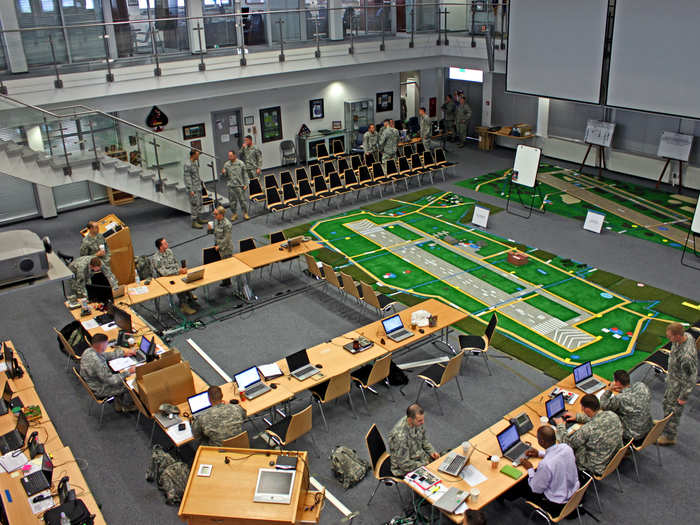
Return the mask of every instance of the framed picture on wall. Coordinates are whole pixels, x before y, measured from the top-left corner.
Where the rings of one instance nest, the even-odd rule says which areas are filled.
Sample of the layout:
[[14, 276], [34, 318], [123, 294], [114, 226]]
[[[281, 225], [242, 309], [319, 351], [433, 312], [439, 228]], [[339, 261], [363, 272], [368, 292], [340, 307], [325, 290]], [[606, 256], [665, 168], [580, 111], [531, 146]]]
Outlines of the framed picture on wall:
[[249, 126], [254, 125], [254, 116], [250, 115], [251, 116], [245, 116], [244, 119], [244, 125]]
[[200, 151], [202, 151], [202, 144], [201, 140], [194, 140], [190, 142], [190, 146], [192, 149], [196, 149]]
[[183, 126], [182, 130], [183, 132], [183, 140], [190, 140], [205, 137], [205, 124], [203, 123], [193, 125]]
[[380, 92], [376, 93], [376, 112], [385, 112], [393, 110], [393, 94], [392, 90], [387, 92]]
[[324, 118], [324, 103], [323, 99], [314, 99], [309, 101], [310, 117], [311, 120]]
[[342, 129], [342, 121], [332, 121], [332, 129], [334, 130], [338, 130]]
[[263, 143], [282, 139], [281, 107], [277, 106], [277, 107], [266, 108], [260, 110], [261, 131]]

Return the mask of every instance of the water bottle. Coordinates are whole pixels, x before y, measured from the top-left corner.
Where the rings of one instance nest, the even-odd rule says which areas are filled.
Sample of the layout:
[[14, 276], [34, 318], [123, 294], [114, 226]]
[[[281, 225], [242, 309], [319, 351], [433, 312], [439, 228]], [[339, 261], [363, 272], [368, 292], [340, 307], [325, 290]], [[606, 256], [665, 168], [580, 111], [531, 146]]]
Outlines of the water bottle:
[[60, 517], [60, 525], [71, 525], [71, 523], [70, 519], [66, 516], [65, 512], [61, 512]]
[[140, 285], [140, 279], [137, 269], [135, 272], [135, 283], [138, 285]]

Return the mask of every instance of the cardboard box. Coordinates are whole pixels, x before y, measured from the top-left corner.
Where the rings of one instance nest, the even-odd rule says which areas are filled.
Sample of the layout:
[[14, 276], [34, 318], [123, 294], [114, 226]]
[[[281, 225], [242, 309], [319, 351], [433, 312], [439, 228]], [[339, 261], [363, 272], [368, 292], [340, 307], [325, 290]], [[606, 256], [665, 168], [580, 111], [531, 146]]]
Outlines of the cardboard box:
[[195, 394], [194, 379], [188, 362], [182, 361], [176, 364], [143, 375], [136, 383], [139, 395], [144, 404], [151, 414], [157, 412], [160, 405], [164, 403], [169, 403], [175, 405], [185, 402], [187, 398]]
[[160, 369], [174, 365], [182, 361], [180, 352], [176, 349], [172, 349], [163, 353], [155, 360], [137, 367], [135, 372], [136, 374], [137, 381], [145, 375]]

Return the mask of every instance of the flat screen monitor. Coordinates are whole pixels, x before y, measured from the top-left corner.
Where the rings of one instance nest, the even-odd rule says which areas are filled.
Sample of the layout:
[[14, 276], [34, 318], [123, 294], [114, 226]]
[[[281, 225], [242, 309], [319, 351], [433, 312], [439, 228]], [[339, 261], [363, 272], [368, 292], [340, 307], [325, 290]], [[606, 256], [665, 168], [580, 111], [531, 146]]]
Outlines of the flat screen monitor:
[[254, 497], [254, 502], [289, 504], [291, 501], [291, 497], [294, 485], [296, 471], [269, 469], [260, 469], [256, 486]]
[[131, 316], [126, 312], [114, 306], [113, 312], [114, 322], [118, 326], [120, 330], [127, 332], [133, 331], [132, 326]]
[[105, 304], [109, 303], [113, 301], [113, 297], [112, 288], [109, 286], [91, 284], [87, 284], [86, 288], [88, 300], [91, 303], [96, 303]]

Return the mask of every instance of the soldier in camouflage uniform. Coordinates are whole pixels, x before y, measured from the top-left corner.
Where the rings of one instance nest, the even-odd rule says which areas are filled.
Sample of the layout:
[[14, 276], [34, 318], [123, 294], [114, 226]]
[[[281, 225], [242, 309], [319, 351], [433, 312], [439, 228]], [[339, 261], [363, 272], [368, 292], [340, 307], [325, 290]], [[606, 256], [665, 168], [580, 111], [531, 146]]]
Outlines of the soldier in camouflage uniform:
[[109, 248], [103, 235], [99, 233], [98, 224], [94, 221], [90, 221], [87, 225], [88, 232], [82, 240], [80, 248], [80, 256], [97, 256], [103, 261], [102, 270], [105, 275], [112, 282], [117, 283], [117, 279], [113, 274], [111, 270], [110, 263], [111, 256]]
[[[232, 224], [225, 216], [225, 210], [222, 206], [218, 206], [214, 211], [214, 223], [213, 228], [209, 227], [209, 231], [214, 233], [215, 243], [215, 249], [219, 254], [222, 260], [233, 256], [234, 249], [233, 242], [231, 236], [232, 228]], [[231, 281], [228, 277], [220, 283], [220, 286], [226, 287], [231, 286]]]
[[192, 228], [199, 229], [203, 228], [203, 223], [200, 218], [202, 206], [202, 185], [199, 173], [199, 164], [198, 160], [200, 155], [200, 151], [192, 149], [189, 155], [189, 162], [185, 163], [184, 168], [184, 184], [189, 194], [191, 209]]
[[239, 205], [243, 215], [244, 219], [248, 220], [250, 218], [248, 214], [248, 199], [246, 195], [246, 190], [249, 184], [249, 178], [244, 164], [237, 156], [235, 152], [229, 151], [227, 160], [222, 169], [222, 177], [226, 182], [229, 192], [230, 207], [232, 214], [231, 220], [234, 221], [238, 218], [236, 211]]
[[[79, 297], [87, 297], [86, 285], [91, 283], [93, 275], [103, 271], [103, 266], [102, 261], [99, 257], [93, 256], [83, 256], [75, 259], [68, 266], [75, 276], [71, 281], [71, 285], [72, 293]], [[104, 272], [105, 277], [109, 280], [112, 288], [116, 288], [118, 284], [114, 275], [110, 272]]]
[[[610, 383], [600, 398], [601, 410], [609, 410], [615, 413], [620, 417], [623, 427], [623, 443], [627, 443], [631, 439], [635, 439], [635, 444], [640, 445], [644, 438], [652, 428], [653, 422], [651, 415], [651, 395], [647, 386], [642, 381], [631, 385], [629, 374], [623, 370], [616, 370], [614, 374], [614, 381]], [[618, 392], [614, 397], [613, 392]]]
[[368, 129], [363, 135], [363, 150], [365, 154], [372, 153], [377, 161], [379, 154], [379, 136], [376, 131], [374, 124], [369, 124]]
[[[181, 268], [173, 253], [169, 248], [166, 238], [159, 238], [154, 242], [157, 250], [153, 257], [155, 270], [159, 276], [168, 276], [183, 275], [187, 273], [187, 268]], [[177, 294], [179, 300], [181, 312], [186, 315], [191, 315], [196, 313], [196, 296], [190, 292], [183, 292]]]
[[563, 418], [555, 418], [557, 442], [568, 444], [574, 451], [578, 468], [592, 474], [601, 475], [611, 459], [623, 445], [622, 440], [623, 427], [619, 417], [613, 412], [606, 410], [600, 410], [600, 402], [594, 394], [585, 394], [581, 400], [583, 413], [579, 413], [575, 416], [569, 412], [564, 412], [564, 417], [568, 420], [574, 420], [582, 425], [579, 429], [568, 435]]
[[260, 149], [253, 145], [253, 141], [252, 136], [247, 135], [244, 140], [244, 144], [239, 151], [239, 157], [244, 163], [246, 168], [246, 172], [249, 179], [260, 177], [263, 163], [262, 153], [261, 153]]
[[193, 437], [198, 440], [200, 445], [217, 446], [222, 446], [222, 441], [240, 434], [243, 430], [242, 426], [246, 416], [244, 409], [237, 404], [224, 404], [222, 390], [217, 386], [211, 386], [208, 391], [211, 407], [193, 418], [191, 425]]
[[423, 143], [426, 150], [432, 150], [432, 125], [431, 121], [427, 115], [424, 107], [419, 108], [420, 134]]
[[382, 154], [382, 158], [381, 160], [384, 165], [384, 169], [386, 170], [386, 161], [391, 158], [395, 158], [397, 155], [397, 151], [400, 133], [394, 128], [390, 126], [389, 120], [385, 120], [383, 130], [379, 138], [379, 148]]
[[412, 404], [407, 408], [406, 417], [397, 422], [389, 434], [389, 451], [391, 458], [391, 470], [396, 477], [402, 478], [408, 473], [437, 459], [439, 455], [426, 438], [424, 426], [424, 411], [420, 405]]
[[683, 326], [679, 323], [674, 323], [669, 325], [666, 331], [666, 336], [672, 342], [669, 358], [665, 392], [663, 402], [663, 411], [665, 415], [673, 412], [673, 416], [669, 420], [662, 435], [656, 442], [660, 445], [675, 445], [678, 427], [684, 406], [697, 381], [698, 358], [694, 339], [690, 333], [685, 332]]
[[109, 360], [135, 355], [136, 351], [131, 349], [117, 349], [107, 352], [108, 340], [107, 336], [100, 332], [93, 337], [91, 346], [84, 351], [80, 360], [80, 374], [95, 395], [99, 399], [115, 396], [114, 405], [115, 410], [119, 412], [126, 412], [136, 410], [126, 386], [122, 380], [135, 371], [133, 366], [117, 374], [113, 373], [108, 364]]
[[456, 128], [458, 137], [458, 141], [460, 144], [460, 148], [465, 146], [465, 141], [467, 136], [469, 123], [472, 115], [472, 111], [463, 94], [460, 94], [460, 102], [456, 109]]
[[151, 482], [156, 481], [159, 489], [165, 493], [166, 499], [166, 503], [170, 505], [175, 505], [180, 502], [184, 493], [189, 477], [189, 469], [186, 464], [181, 461], [176, 460], [172, 455], [164, 451], [160, 445], [153, 445], [151, 461], [146, 473], [146, 481]]
[[455, 128], [456, 112], [456, 106], [455, 102], [450, 94], [447, 94], [446, 97], [445, 102], [442, 107], [444, 111], [445, 131], [449, 136], [450, 140], [454, 140], [456, 132]]

